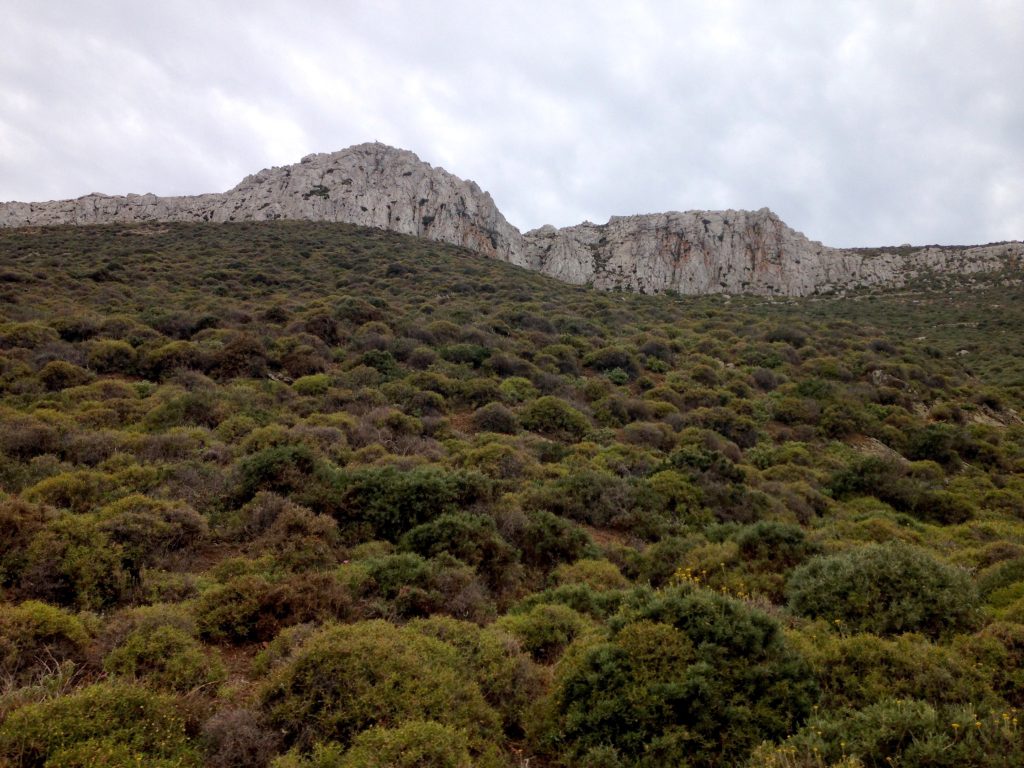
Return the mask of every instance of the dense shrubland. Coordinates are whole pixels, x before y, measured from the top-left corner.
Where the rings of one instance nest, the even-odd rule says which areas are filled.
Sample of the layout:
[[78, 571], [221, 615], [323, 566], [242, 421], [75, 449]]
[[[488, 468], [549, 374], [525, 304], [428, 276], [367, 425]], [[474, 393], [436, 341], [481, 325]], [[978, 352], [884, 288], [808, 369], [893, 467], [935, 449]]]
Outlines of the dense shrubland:
[[283, 223], [55, 228], [0, 233], [0, 765], [315, 766], [843, 766], [1006, 765], [1024, 763], [1017, 708], [1024, 705], [1024, 358], [1022, 289], [997, 283], [945, 294], [920, 291], [798, 301], [626, 295], [573, 288], [448, 247], [345, 225]]

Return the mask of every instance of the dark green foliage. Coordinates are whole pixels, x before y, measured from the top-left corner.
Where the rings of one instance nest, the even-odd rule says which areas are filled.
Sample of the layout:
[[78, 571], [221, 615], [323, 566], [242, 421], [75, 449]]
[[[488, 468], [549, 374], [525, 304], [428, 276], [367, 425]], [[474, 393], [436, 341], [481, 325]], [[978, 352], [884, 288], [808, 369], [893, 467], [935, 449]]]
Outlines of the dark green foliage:
[[516, 538], [516, 542], [522, 551], [523, 560], [531, 565], [547, 569], [552, 568], [563, 562], [571, 562], [582, 557], [590, 551], [590, 541], [586, 533], [577, 526], [547, 511], [540, 510], [529, 513], [527, 522]]
[[443, 514], [429, 522], [411, 529], [401, 538], [400, 547], [428, 558], [447, 553], [476, 568], [492, 587], [497, 587], [514, 574], [514, 565], [518, 559], [518, 552], [500, 536], [492, 519], [485, 516], [459, 512]]
[[331, 511], [342, 527], [355, 523], [367, 523], [376, 537], [395, 541], [405, 532], [442, 514], [464, 508], [487, 498], [489, 494], [488, 482], [482, 476], [460, 471], [450, 472], [431, 467], [416, 468], [406, 471], [391, 467], [359, 469], [344, 473], [337, 480], [337, 499]]
[[252, 498], [258, 491], [268, 491], [285, 495], [308, 490], [311, 478], [318, 467], [318, 461], [310, 449], [305, 446], [284, 445], [265, 449], [242, 460], [238, 466], [239, 487], [238, 495], [243, 501]]
[[761, 521], [742, 530], [736, 539], [740, 553], [745, 559], [757, 562], [760, 566], [770, 570], [784, 570], [796, 566], [813, 554], [817, 554], [818, 548], [808, 541], [803, 529], [797, 526], [773, 521]]
[[728, 598], [702, 591], [675, 589], [661, 594], [639, 593], [614, 622], [615, 634], [610, 642], [597, 644], [577, 660], [571, 660], [554, 694], [555, 726], [569, 762], [583, 759], [592, 749], [613, 746], [627, 765], [689, 764], [699, 766], [721, 765], [742, 758], [755, 744], [787, 734], [808, 715], [818, 693], [808, 665], [787, 646], [779, 626], [768, 617]]
[[840, 554], [815, 558], [792, 573], [787, 589], [791, 609], [802, 615], [827, 619], [856, 630], [885, 635], [906, 632], [919, 632], [932, 636], [968, 629], [977, 623], [978, 593], [964, 572], [939, 561], [922, 550], [896, 542], [884, 545], [871, 545]]

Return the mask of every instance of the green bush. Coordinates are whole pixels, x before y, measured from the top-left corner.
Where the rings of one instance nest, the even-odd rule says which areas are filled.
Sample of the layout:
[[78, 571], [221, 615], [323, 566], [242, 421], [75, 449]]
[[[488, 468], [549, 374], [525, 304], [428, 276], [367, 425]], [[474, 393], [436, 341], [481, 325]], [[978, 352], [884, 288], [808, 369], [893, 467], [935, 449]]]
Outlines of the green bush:
[[6, 586], [16, 582], [26, 562], [26, 549], [33, 538], [57, 513], [49, 507], [29, 503], [20, 499], [0, 499], [0, 586]]
[[276, 582], [264, 576], [249, 573], [236, 576], [225, 583], [210, 588], [199, 597], [194, 609], [198, 629], [202, 637], [218, 642], [244, 643], [259, 640], [266, 641], [274, 637], [281, 628], [305, 622], [347, 618], [352, 608], [352, 595], [341, 579], [330, 573], [311, 573], [297, 574]]
[[50, 391], [57, 391], [72, 387], [81, 386], [92, 380], [95, 375], [76, 365], [60, 360], [49, 361], [39, 372], [38, 376], [43, 385]]
[[502, 629], [495, 623], [486, 627], [449, 617], [436, 615], [423, 619], [414, 619], [407, 626], [419, 633], [442, 641], [456, 648], [466, 666], [472, 673], [487, 703], [501, 714], [506, 734], [518, 734], [522, 732], [531, 707], [542, 691], [546, 678], [522, 651], [515, 637]]
[[207, 521], [193, 509], [183, 503], [157, 500], [138, 494], [134, 494], [107, 505], [98, 512], [99, 527], [110, 539], [122, 546], [124, 566], [137, 578], [143, 566], [154, 564], [157, 557], [177, 550], [195, 547], [207, 534]]
[[501, 537], [492, 518], [482, 515], [459, 512], [443, 514], [431, 521], [412, 529], [403, 536], [399, 544], [400, 548], [428, 558], [447, 553], [476, 568], [492, 587], [498, 587], [511, 576], [518, 558], [517, 550]]
[[796, 525], [772, 521], [761, 521], [745, 528], [737, 535], [736, 540], [740, 555], [748, 561], [754, 561], [758, 567], [768, 570], [784, 570], [794, 567], [819, 551], [818, 547], [808, 541], [803, 529]]
[[79, 618], [65, 610], [36, 601], [27, 601], [18, 605], [0, 604], [0, 676], [9, 681], [25, 683], [35, 672], [66, 660], [83, 661], [90, 637], [89, 633]]
[[238, 466], [238, 496], [241, 501], [247, 501], [261, 491], [277, 493], [285, 496], [302, 491], [308, 492], [312, 476], [318, 469], [321, 463], [307, 446], [283, 445], [263, 449], [241, 460]]
[[21, 766], [106, 766], [110, 768], [125, 768], [142, 764], [156, 768], [199, 768], [204, 763], [187, 734], [188, 725], [174, 699], [133, 686], [115, 683], [101, 683], [49, 701], [18, 708], [0, 726], [0, 755]]
[[543, 396], [525, 406], [520, 415], [520, 421], [524, 428], [553, 437], [579, 441], [590, 428], [589, 420], [580, 412], [561, 399], [553, 396]]
[[816, 557], [794, 571], [787, 586], [789, 608], [798, 614], [838, 623], [854, 630], [884, 635], [919, 632], [932, 637], [972, 628], [978, 621], [978, 594], [967, 575], [961, 570], [943, 563], [924, 551], [898, 542], [881, 545], [870, 545], [837, 555]]
[[405, 471], [394, 467], [355, 469], [345, 473], [337, 480], [338, 496], [333, 513], [341, 526], [357, 522], [370, 524], [375, 537], [395, 541], [405, 532], [446, 512], [453, 512], [487, 498], [490, 492], [489, 484], [481, 475], [460, 471], [447, 471], [430, 465]]
[[131, 578], [123, 566], [124, 558], [121, 546], [111, 541], [90, 517], [69, 516], [56, 519], [34, 537], [26, 552], [25, 563], [20, 575], [19, 589], [25, 595], [64, 606], [75, 607], [82, 610], [99, 610], [115, 606], [127, 596]]
[[928, 641], [919, 635], [907, 634], [889, 639], [866, 633], [858, 633], [842, 636], [822, 630], [810, 634], [801, 644], [822, 690], [821, 708], [862, 708], [884, 699], [916, 698], [934, 705], [962, 704], [993, 702], [996, 698], [990, 685], [990, 672], [974, 662], [973, 654], [966, 648], [960, 650]]
[[137, 357], [135, 349], [126, 341], [107, 339], [96, 340], [90, 347], [88, 359], [90, 367], [102, 374], [118, 374], [127, 375], [136, 371]]
[[591, 623], [582, 615], [565, 605], [555, 604], [536, 604], [526, 611], [507, 615], [498, 619], [494, 626], [518, 639], [523, 649], [540, 663], [547, 664], [554, 662], [574, 639], [591, 627]]
[[572, 562], [592, 552], [592, 544], [588, 535], [580, 527], [549, 512], [542, 510], [528, 512], [526, 525], [519, 531], [515, 542], [521, 550], [523, 561], [527, 564], [549, 570], [564, 562]]
[[316, 742], [336, 741], [345, 746], [371, 727], [393, 727], [415, 720], [430, 720], [465, 731], [471, 744], [478, 748], [496, 738], [500, 729], [498, 715], [487, 705], [477, 684], [465, 674], [463, 660], [456, 648], [440, 640], [380, 621], [325, 627], [303, 643], [283, 665], [272, 674], [260, 697], [273, 725], [283, 731], [289, 743], [308, 749]]
[[476, 430], [508, 434], [516, 434], [520, 429], [519, 421], [515, 413], [500, 403], [490, 403], [474, 411], [473, 422]]
[[132, 681], [139, 681], [165, 690], [185, 692], [219, 683], [225, 678], [226, 674], [223, 666], [217, 658], [210, 655], [195, 638], [181, 629], [170, 625], [163, 625], [154, 627], [140, 627], [129, 634], [123, 643], [109, 653], [103, 660], [103, 668], [109, 674], [127, 678]]
[[794, 736], [777, 748], [766, 744], [750, 759], [749, 768], [793, 766], [791, 755], [813, 755], [816, 762], [809, 765], [841, 765], [844, 759], [847, 766], [904, 766], [908, 768], [996, 768], [1019, 765], [1024, 761], [1024, 746], [1009, 713], [984, 713], [971, 706], [938, 707], [916, 699], [883, 699], [858, 710], [842, 710], [817, 714]]
[[594, 750], [615, 747], [624, 765], [650, 766], [673, 765], [713, 766], [736, 763], [762, 740], [784, 737], [809, 714], [818, 692], [808, 664], [786, 644], [777, 622], [741, 603], [716, 594], [683, 587], [661, 592], [639, 591], [614, 620], [612, 640], [564, 658], [549, 706], [549, 714], [535, 738], [572, 765], [595, 757]]

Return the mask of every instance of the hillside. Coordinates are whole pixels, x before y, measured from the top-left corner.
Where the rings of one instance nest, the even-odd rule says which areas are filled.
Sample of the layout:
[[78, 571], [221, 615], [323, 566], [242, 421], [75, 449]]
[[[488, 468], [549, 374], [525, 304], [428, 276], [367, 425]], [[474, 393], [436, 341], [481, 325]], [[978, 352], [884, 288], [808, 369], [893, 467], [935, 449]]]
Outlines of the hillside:
[[707, 767], [1003, 766], [1024, 764], [1019, 714], [1024, 694], [1024, 287], [996, 273], [934, 289], [927, 275], [900, 291], [783, 299], [593, 291], [446, 243], [355, 225], [301, 221], [4, 227], [0, 237], [0, 765], [306, 766]]
[[557, 229], [549, 225], [523, 234], [505, 219], [490, 196], [477, 185], [420, 160], [414, 153], [377, 143], [366, 143], [335, 152], [310, 155], [293, 165], [266, 169], [249, 176], [228, 192], [184, 197], [86, 195], [76, 199], [42, 203], [0, 202], [0, 227], [156, 222], [214, 222], [292, 220], [327, 221], [363, 225], [465, 247], [483, 256], [523, 266], [572, 284], [653, 294], [667, 292], [698, 296], [711, 293], [795, 296], [838, 294], [867, 287], [898, 288], [923, 279], [968, 280], [978, 274], [1010, 284], [1019, 283], [1024, 275], [1024, 242], [1010, 242], [971, 246], [907, 246], [866, 249], [832, 249], [790, 228], [766, 207], [756, 211], [689, 211], [613, 217], [603, 226], [587, 222]]

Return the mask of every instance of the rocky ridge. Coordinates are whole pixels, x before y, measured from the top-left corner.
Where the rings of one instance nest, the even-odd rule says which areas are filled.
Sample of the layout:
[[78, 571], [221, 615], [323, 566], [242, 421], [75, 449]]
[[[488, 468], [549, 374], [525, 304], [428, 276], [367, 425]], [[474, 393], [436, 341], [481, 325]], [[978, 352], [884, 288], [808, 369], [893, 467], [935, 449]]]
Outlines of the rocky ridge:
[[882, 285], [897, 288], [917, 277], [932, 274], [954, 276], [1007, 270], [1019, 278], [1024, 260], [1024, 244], [1018, 241], [980, 246], [865, 249], [832, 249], [788, 227], [766, 207], [758, 211], [692, 211], [613, 217], [604, 225], [585, 223], [559, 229], [547, 226], [523, 234], [506, 221], [489, 195], [477, 185], [421, 161], [414, 153], [374, 143], [357, 145], [338, 152], [306, 156], [299, 164], [267, 169], [250, 176], [226, 193], [180, 197], [88, 195], [67, 201], [0, 204], [0, 227], [126, 222], [225, 221], [291, 219], [335, 221], [380, 228], [457, 245], [573, 283], [654, 293], [671, 290], [682, 294], [727, 293], [797, 296]]

